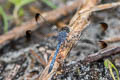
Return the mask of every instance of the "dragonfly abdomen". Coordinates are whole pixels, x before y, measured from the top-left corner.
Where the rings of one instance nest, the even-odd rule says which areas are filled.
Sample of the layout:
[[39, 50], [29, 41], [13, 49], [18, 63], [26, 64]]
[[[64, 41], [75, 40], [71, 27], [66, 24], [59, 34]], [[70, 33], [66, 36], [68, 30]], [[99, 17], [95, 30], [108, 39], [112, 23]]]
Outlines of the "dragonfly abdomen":
[[50, 66], [48, 72], [49, 74], [53, 68], [56, 58], [57, 55], [59, 51], [60, 45], [61, 47], [61, 43], [62, 42], [58, 43], [56, 51], [54, 54], [54, 56], [50, 64]]

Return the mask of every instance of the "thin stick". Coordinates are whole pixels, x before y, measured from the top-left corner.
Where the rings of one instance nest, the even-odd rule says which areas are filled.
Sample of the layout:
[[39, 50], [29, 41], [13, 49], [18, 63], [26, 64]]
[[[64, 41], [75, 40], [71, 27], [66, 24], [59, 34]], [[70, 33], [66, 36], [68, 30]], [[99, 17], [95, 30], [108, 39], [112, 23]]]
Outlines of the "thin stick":
[[20, 68], [20, 67], [21, 66], [16, 64], [14, 68], [14, 69], [11, 70], [5, 79], [6, 80], [13, 80], [14, 77], [17, 73]]
[[114, 55], [120, 53], [120, 47], [113, 47], [111, 48], [106, 48], [97, 52], [97, 53], [92, 54], [87, 56], [83, 61], [83, 62], [88, 63], [89, 63], [102, 59], [106, 57], [108, 57], [112, 55]]
[[43, 60], [39, 55], [32, 50], [30, 50], [30, 53], [37, 58], [44, 67], [46, 66], [46, 62], [44, 61]]
[[103, 41], [107, 43], [120, 42], [120, 37], [118, 36], [119, 37], [114, 37], [108, 38], [104, 40]]
[[96, 12], [94, 11], [99, 11], [111, 8], [116, 7], [120, 5], [120, 2], [117, 2], [113, 3], [103, 4], [93, 7], [92, 10], [90, 8], [84, 9], [86, 10], [81, 10], [79, 13], [81, 14], [87, 11]]

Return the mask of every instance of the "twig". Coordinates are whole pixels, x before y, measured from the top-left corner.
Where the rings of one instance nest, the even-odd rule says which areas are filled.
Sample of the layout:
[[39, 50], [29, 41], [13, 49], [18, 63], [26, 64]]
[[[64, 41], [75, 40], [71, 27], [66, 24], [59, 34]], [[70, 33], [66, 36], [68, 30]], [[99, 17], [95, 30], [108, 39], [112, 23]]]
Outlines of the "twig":
[[11, 70], [5, 79], [6, 80], [13, 80], [14, 76], [15, 76], [20, 68], [20, 67], [21, 66], [16, 64], [13, 70]]
[[30, 50], [30, 53], [37, 58], [44, 67], [46, 66], [46, 62], [44, 61], [43, 60], [39, 55], [32, 50]]
[[87, 56], [83, 61], [83, 62], [88, 63], [96, 61], [102, 59], [106, 57], [120, 53], [120, 47], [114, 47], [110, 48], [106, 48], [97, 52], [97, 53], [92, 54]]
[[103, 40], [103, 41], [107, 43], [120, 42], [120, 37], [119, 36], [117, 37], [113, 37]]
[[35, 65], [36, 57], [34, 56], [30, 56], [31, 60], [30, 65], [30, 70], [31, 68], [32, 70]]
[[[32, 20], [26, 22], [20, 26], [17, 26], [12, 30], [5, 34], [0, 36], [0, 48], [7, 44], [12, 40], [18, 39], [18, 38], [23, 36], [27, 30], [35, 30], [40, 26], [35, 25], [37, 24], [35, 20], [34, 19], [30, 19]], [[66, 6], [64, 6], [55, 10], [44, 13], [42, 15], [46, 20], [53, 23], [54, 22], [55, 22], [63, 16], [66, 16], [74, 11], [78, 6], [78, 5], [82, 4], [80, 2], [82, 1], [79, 0], [77, 1], [75, 1], [72, 5]], [[39, 19], [40, 25], [41, 25], [45, 22], [43, 20]]]
[[[96, 4], [97, 6], [98, 0], [84, 0], [84, 5], [83, 3], [80, 9], [79, 9], [70, 22], [69, 27], [70, 25], [69, 29], [70, 27], [70, 34], [69, 32], [66, 42], [65, 40], [65, 44], [62, 44], [62, 47], [60, 47], [60, 50], [57, 56], [57, 60], [58, 58], [61, 62], [62, 61], [65, 59], [72, 48], [72, 47], [79, 39], [83, 30], [90, 24], [90, 16], [92, 12], [93, 12], [93, 8], [95, 8]], [[50, 58], [49, 61], [49, 62], [45, 69], [42, 73], [39, 79], [40, 80], [48, 80], [52, 75], [52, 73], [53, 75], [55, 71], [57, 71], [58, 66], [59, 68], [60, 63], [56, 61], [54, 65], [53, 69], [50, 73], [49, 75], [48, 72], [48, 71], [50, 63], [54, 54], [55, 53], [53, 53]], [[102, 10], [106, 9], [105, 5], [107, 5], [107, 4], [103, 5], [101, 6], [103, 7], [99, 7], [102, 9], [98, 9], [94, 10], [95, 11]], [[113, 6], [111, 5], [110, 4], [109, 9], [111, 6], [111, 9], [114, 5]], [[115, 3], [119, 5], [116, 6], [120, 5], [120, 1], [119, 4], [117, 3]], [[81, 11], [84, 11], [84, 13], [81, 13]], [[63, 47], [64, 46], [66, 47]]]

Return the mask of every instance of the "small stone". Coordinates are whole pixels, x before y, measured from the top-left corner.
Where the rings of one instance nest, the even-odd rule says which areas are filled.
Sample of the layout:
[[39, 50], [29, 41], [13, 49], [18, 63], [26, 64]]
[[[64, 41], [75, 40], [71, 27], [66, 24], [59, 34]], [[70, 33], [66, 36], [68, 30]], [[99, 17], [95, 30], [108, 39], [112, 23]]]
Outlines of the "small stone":
[[52, 50], [47, 50], [46, 52], [50, 54], [51, 52], [52, 54]]
[[120, 67], [120, 58], [116, 58], [115, 61], [115, 65], [118, 67]]
[[44, 52], [45, 50], [45, 48], [44, 47], [40, 47], [39, 50], [40, 52]]

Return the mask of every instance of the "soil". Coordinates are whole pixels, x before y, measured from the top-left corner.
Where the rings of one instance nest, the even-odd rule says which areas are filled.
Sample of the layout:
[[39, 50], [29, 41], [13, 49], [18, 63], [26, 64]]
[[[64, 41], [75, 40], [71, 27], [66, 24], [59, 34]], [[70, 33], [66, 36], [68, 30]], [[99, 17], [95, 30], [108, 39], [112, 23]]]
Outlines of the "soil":
[[[80, 39], [76, 44], [69, 54], [68, 56], [62, 64], [59, 70], [57, 71], [61, 71], [61, 74], [55, 73], [52, 78], [51, 80], [112, 80], [112, 78], [110, 74], [108, 69], [104, 67], [104, 59], [91, 63], [87, 64], [83, 64], [83, 62], [81, 62], [87, 55], [95, 53], [101, 49], [98, 43], [101, 40], [107, 39], [107, 38], [119, 36], [120, 32], [120, 6], [116, 8], [109, 9], [104, 11], [94, 12], [91, 16], [91, 23], [84, 31]], [[59, 32], [56, 27], [55, 25], [50, 26], [44, 25], [45, 27], [40, 28], [33, 32], [32, 32], [30, 41], [27, 41], [25, 36], [11, 42], [5, 46], [0, 50], [0, 80], [5, 80], [6, 78], [14, 68], [16, 65], [20, 65], [20, 67], [18, 71], [14, 77], [13, 76], [12, 80], [24, 80], [22, 79], [34, 80], [40, 75], [44, 68], [44, 67], [36, 57], [31, 54], [30, 50], [32, 50], [45, 61], [48, 62], [48, 59], [51, 53], [52, 52], [56, 49], [57, 43], [57, 35], [46, 37], [45, 35], [49, 33], [54, 33]], [[25, 9], [25, 13], [26, 13], [23, 18], [23, 22], [30, 19], [30, 18], [34, 17], [32, 13], [31, 14], [29, 10], [26, 10], [32, 5], [39, 8], [45, 10], [43, 11], [52, 10], [45, 4], [44, 4], [40, 1], [35, 1], [37, 2], [27, 5], [29, 6], [24, 7]], [[66, 4], [70, 4], [75, 0], [68, 0], [64, 3], [58, 0], [52, 0], [53, 3], [58, 5], [58, 7], [63, 5]], [[103, 33], [102, 28], [101, 30], [100, 22], [104, 22], [108, 24], [108, 29]], [[114, 59], [115, 60], [116, 58], [120, 60], [120, 54], [108, 57], [115, 65]], [[119, 46], [120, 42], [115, 42], [113, 43], [108, 43], [108, 46]], [[109, 0], [104, 2], [101, 3], [115, 2], [117, 0]], [[117, 68], [120, 75], [120, 65], [118, 65]], [[12, 25], [12, 22], [10, 22], [10, 25]], [[113, 71], [115, 75], [116, 75], [115, 71]], [[47, 54], [47, 58], [45, 57]], [[0, 34], [4, 34], [2, 33], [0, 33]], [[4, 24], [0, 25], [1, 26]]]

